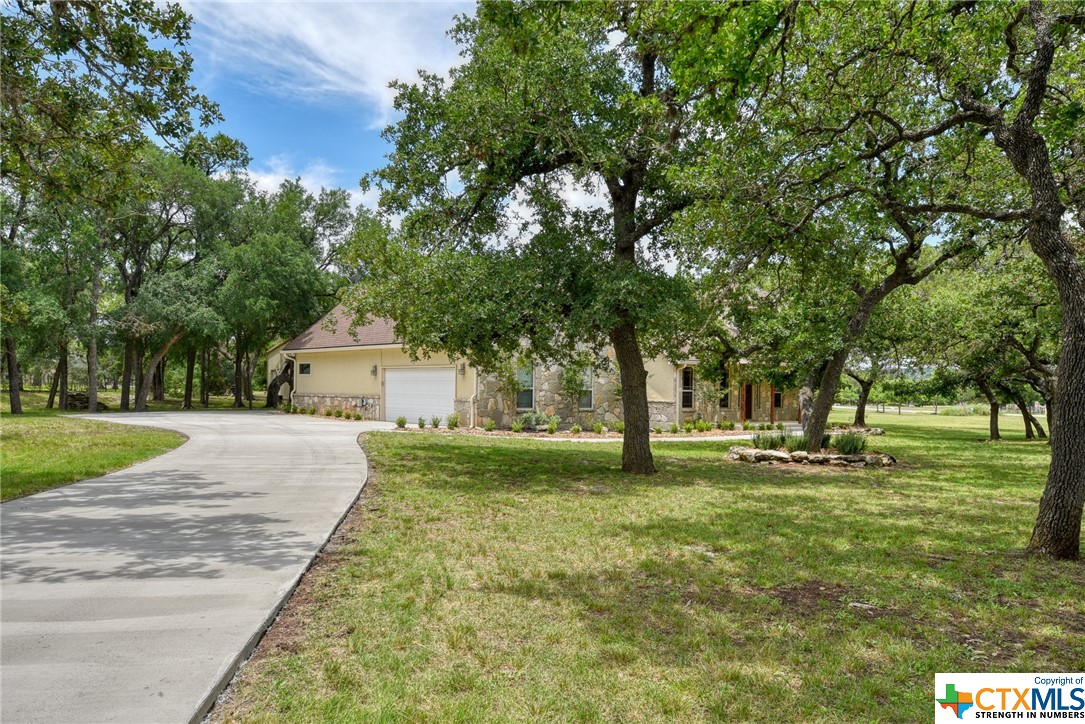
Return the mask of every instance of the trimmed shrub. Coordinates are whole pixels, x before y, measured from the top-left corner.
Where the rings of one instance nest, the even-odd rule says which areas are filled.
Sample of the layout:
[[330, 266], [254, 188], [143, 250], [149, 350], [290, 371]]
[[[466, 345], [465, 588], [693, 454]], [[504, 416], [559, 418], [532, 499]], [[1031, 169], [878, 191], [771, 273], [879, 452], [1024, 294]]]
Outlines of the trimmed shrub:
[[449, 430], [453, 430], [457, 428], [459, 424], [459, 415], [457, 412], [453, 412], [447, 417], [446, 425]]
[[574, 423], [571, 427], [570, 432], [574, 435], [579, 434], [582, 430], [580, 425]]
[[395, 423], [398, 428], [405, 428], [407, 421], [406, 417], [401, 416], [396, 419]]
[[865, 451], [866, 441], [866, 436], [855, 433], [845, 433], [834, 436], [832, 440], [832, 445], [840, 454], [847, 455], [857, 454]]
[[732, 431], [736, 428], [735, 421], [727, 420], [721, 424], [721, 429]]
[[338, 418], [342, 418], [343, 413], [341, 409], [337, 409], [335, 410], [334, 411], [334, 417]]
[[494, 430], [495, 426], [495, 422], [492, 418], [488, 418], [485, 422], [483, 428], [484, 426], [485, 431], [490, 432]]
[[603, 434], [603, 424], [600, 422], [595, 422], [592, 427], [593, 431], [597, 434]]
[[705, 432], [709, 431], [712, 427], [711, 423], [701, 419], [695, 421], [694, 426], [697, 432]]
[[418, 425], [419, 429], [425, 429], [426, 425], [425, 417], [421, 416], [418, 419]]
[[329, 408], [324, 410], [324, 416], [328, 417], [332, 417], [333, 411]]
[[679, 433], [679, 427], [677, 423], [672, 423], [671, 427], [670, 428], [670, 433], [675, 434]]
[[442, 418], [439, 416], [432, 416], [430, 420], [431, 427], [435, 429], [439, 428]]
[[688, 434], [693, 432], [694, 426], [692, 422], [686, 422], [683, 426], [683, 430]]
[[362, 414], [359, 412], [354, 412], [353, 415], [353, 419], [356, 421], [361, 421], [362, 419]]
[[620, 434], [624, 434], [625, 427], [625, 423], [622, 421], [616, 421], [614, 425], [614, 430]]

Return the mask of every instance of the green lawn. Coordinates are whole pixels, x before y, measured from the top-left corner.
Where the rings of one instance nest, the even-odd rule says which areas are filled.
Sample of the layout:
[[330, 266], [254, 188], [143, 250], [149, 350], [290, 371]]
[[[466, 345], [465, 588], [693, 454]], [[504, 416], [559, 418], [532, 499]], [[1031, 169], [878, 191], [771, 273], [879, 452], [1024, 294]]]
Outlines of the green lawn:
[[180, 445], [186, 438], [174, 432], [71, 418], [43, 408], [47, 393], [29, 392], [23, 395], [24, 415], [9, 415], [4, 399], [4, 412], [0, 418], [0, 500], [6, 501], [117, 470], [166, 452]]
[[1006, 443], [981, 443], [986, 418], [870, 415], [890, 433], [873, 444], [906, 462], [903, 468], [844, 471], [750, 466], [726, 461], [726, 443], [655, 443], [659, 475], [647, 480], [620, 474], [618, 444], [576, 444], [445, 435], [371, 434], [365, 444], [377, 472], [357, 523], [302, 588], [307, 593], [241, 674], [231, 703], [214, 713], [217, 720], [276, 721], [810, 721], [929, 721], [935, 673], [958, 671], [1082, 671], [1085, 658], [1085, 565], [1019, 556], [1030, 532], [1049, 456], [1043, 443], [1025, 443], [1018, 419], [1005, 418]]

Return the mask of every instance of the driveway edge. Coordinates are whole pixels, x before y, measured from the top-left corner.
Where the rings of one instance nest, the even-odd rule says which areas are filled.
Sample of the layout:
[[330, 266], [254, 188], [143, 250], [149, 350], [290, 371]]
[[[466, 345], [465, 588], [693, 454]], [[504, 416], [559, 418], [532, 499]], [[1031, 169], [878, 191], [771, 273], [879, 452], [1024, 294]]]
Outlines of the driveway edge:
[[359, 433], [357, 442], [359, 451], [363, 459], [365, 475], [357, 494], [332, 526], [320, 547], [310, 556], [298, 573], [284, 589], [280, 599], [252, 635], [224, 669], [215, 682], [207, 691], [193, 715], [189, 720], [189, 724], [198, 724], [205, 721], [220, 697], [227, 689], [234, 679], [241, 666], [249, 659], [309, 571], [347, 517], [357, 504], [369, 481], [369, 471], [368, 458], [360, 442], [363, 433]]

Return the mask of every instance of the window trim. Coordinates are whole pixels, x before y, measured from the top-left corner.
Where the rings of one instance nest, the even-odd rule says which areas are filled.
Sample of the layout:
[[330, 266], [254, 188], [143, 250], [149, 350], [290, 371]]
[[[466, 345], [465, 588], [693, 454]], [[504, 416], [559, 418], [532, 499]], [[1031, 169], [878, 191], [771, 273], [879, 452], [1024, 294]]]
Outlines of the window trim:
[[313, 363], [307, 362], [302, 363], [300, 361], [298, 364], [298, 375], [311, 376], [311, 364]]
[[[581, 381], [582, 386], [577, 402], [578, 410], [594, 410], [594, 374], [592, 366], [588, 365], [583, 372], [584, 376]], [[582, 404], [586, 395], [588, 401], [588, 405]]]
[[[681, 369], [680, 378], [681, 409], [686, 410], [692, 410], [695, 406], [695, 380], [693, 367], [686, 366]], [[686, 386], [686, 375], [688, 371], [689, 377], [689, 387]], [[690, 404], [686, 405], [686, 396], [688, 392]]]
[[[526, 411], [535, 409], [534, 381], [534, 366], [531, 367], [525, 367], [517, 370], [517, 380], [520, 385], [520, 376], [521, 372], [526, 372], [530, 379], [529, 385], [526, 387], [522, 386], [515, 395], [516, 411]], [[531, 398], [529, 406], [523, 407], [520, 404], [520, 396], [526, 392], [530, 393]]]

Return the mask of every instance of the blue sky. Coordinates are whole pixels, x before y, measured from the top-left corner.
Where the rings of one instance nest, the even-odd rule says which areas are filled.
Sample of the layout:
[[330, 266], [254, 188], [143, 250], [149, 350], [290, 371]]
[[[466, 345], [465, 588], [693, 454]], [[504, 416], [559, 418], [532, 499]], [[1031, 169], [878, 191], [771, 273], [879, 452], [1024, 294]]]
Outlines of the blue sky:
[[196, 87], [219, 103], [226, 119], [217, 129], [245, 142], [252, 156], [251, 173], [261, 187], [271, 190], [284, 178], [300, 177], [314, 192], [322, 186], [340, 186], [353, 192], [357, 202], [368, 203], [357, 187], [361, 175], [382, 165], [387, 148], [379, 132], [393, 117], [393, 93], [386, 87], [391, 80], [415, 80], [417, 68], [444, 74], [458, 59], [454, 45], [445, 34], [456, 14], [472, 11], [471, 2], [391, 3], [315, 2], [213, 2], [187, 0], [182, 4], [195, 20], [189, 49], [194, 57]]

